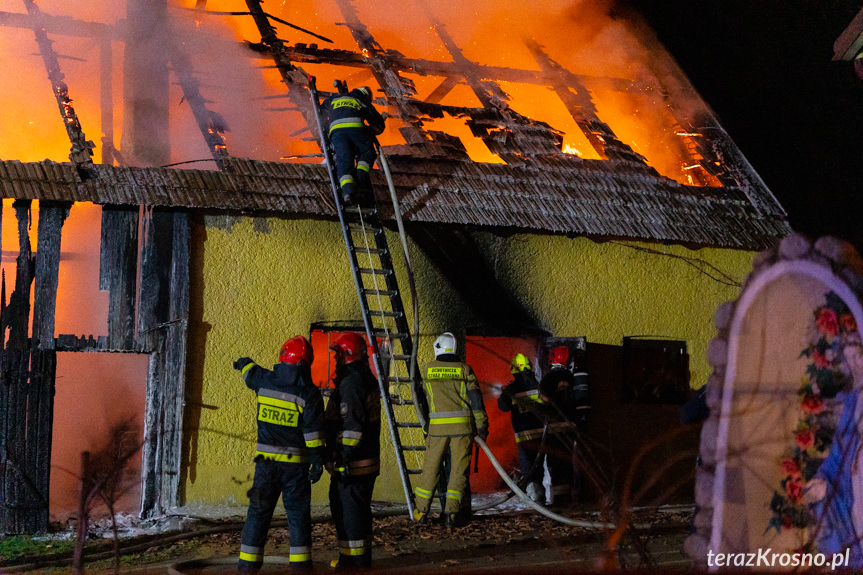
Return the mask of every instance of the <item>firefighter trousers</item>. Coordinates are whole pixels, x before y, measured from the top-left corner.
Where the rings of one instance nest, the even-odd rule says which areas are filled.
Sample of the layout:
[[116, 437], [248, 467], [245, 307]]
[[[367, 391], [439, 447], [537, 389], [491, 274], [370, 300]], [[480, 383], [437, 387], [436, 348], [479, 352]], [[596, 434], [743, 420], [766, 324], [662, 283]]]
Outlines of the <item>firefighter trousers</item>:
[[338, 561], [340, 566], [368, 567], [371, 563], [372, 521], [371, 501], [377, 474], [364, 475], [341, 477], [333, 475], [330, 480], [329, 499], [331, 513], [336, 529], [339, 546], [339, 557]]
[[444, 512], [450, 514], [455, 514], [459, 512], [462, 498], [468, 485], [473, 442], [471, 435], [453, 436], [435, 436], [429, 435], [426, 439], [426, 448], [423, 469], [415, 490], [416, 509], [422, 513], [428, 513], [443, 460], [446, 456], [449, 448], [451, 459], [451, 466], [447, 485], [446, 502]]
[[546, 463], [550, 476], [553, 505], [567, 505], [572, 502], [574, 485], [573, 445], [569, 439], [562, 435], [549, 435], [546, 442]]
[[311, 517], [310, 508], [311, 484], [308, 477], [309, 464], [277, 462], [259, 457], [256, 463], [252, 488], [248, 491], [249, 505], [246, 520], [242, 531], [240, 556], [238, 566], [239, 572], [256, 572], [262, 565], [264, 558], [264, 548], [274, 509], [281, 495], [287, 517], [290, 540], [290, 564], [294, 567], [311, 567]]
[[[343, 195], [353, 195], [358, 184], [360, 188], [370, 188], [370, 171], [376, 159], [377, 154], [374, 148], [374, 142], [368, 129], [356, 127], [334, 129], [330, 136], [335, 156], [336, 172]], [[356, 159], [356, 167], [354, 163]]]

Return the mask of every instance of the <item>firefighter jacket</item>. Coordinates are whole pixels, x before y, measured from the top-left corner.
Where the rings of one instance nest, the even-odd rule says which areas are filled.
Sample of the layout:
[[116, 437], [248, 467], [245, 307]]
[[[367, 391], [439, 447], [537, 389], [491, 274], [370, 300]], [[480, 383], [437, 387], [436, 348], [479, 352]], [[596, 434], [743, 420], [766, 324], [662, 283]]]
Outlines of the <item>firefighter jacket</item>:
[[328, 125], [330, 136], [335, 130], [345, 128], [365, 128], [367, 123], [369, 129], [373, 135], [382, 134], [385, 128], [385, 120], [372, 104], [366, 101], [356, 89], [346, 94], [335, 94], [327, 98], [322, 105]]
[[380, 467], [381, 398], [377, 380], [364, 359], [349, 363], [339, 367], [333, 380], [335, 388], [329, 399], [325, 412], [327, 431], [327, 447], [329, 460], [337, 467], [344, 466], [349, 476], [378, 474]]
[[482, 397], [475, 374], [470, 366], [460, 361], [456, 354], [444, 354], [424, 365], [421, 370], [429, 409], [429, 436], [455, 436], [487, 434], [488, 428], [488, 420]]
[[585, 423], [590, 409], [590, 401], [587, 383], [587, 374], [583, 372], [573, 373], [565, 367], [552, 367], [540, 382], [540, 391], [547, 405], [545, 412], [549, 425], [548, 432], [555, 433], [567, 428], [567, 422]]
[[324, 407], [321, 392], [312, 382], [309, 367], [285, 363], [276, 364], [271, 371], [250, 362], [241, 368], [241, 374], [247, 386], [257, 393], [257, 440], [256, 455], [279, 462], [323, 464], [324, 451]]
[[510, 413], [512, 425], [515, 435], [516, 443], [532, 440], [538, 440], [542, 438], [544, 426], [544, 420], [541, 414], [542, 404], [536, 378], [532, 370], [525, 370], [514, 374], [514, 380], [504, 388], [498, 399], [498, 406], [501, 411]]

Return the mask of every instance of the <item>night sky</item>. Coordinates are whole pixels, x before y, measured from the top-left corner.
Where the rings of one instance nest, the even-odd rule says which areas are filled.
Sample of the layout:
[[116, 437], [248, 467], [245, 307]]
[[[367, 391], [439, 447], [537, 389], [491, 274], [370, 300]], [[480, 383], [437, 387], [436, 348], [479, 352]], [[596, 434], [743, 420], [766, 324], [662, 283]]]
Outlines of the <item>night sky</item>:
[[833, 61], [833, 44], [863, 5], [859, 0], [627, 0], [644, 17], [716, 114], [723, 126], [788, 213], [793, 229], [812, 236], [833, 235], [847, 239], [863, 250], [863, 81], [855, 73], [852, 61]]

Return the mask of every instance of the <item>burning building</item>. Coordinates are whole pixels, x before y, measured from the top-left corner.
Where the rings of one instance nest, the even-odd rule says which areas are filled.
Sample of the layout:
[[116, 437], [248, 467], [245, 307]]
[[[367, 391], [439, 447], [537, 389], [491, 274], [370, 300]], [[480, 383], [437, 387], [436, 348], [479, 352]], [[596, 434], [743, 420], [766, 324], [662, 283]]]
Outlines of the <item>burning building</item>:
[[[524, 348], [542, 365], [542, 350], [554, 341], [581, 342], [595, 380], [595, 433], [615, 444], [617, 462], [632, 455], [640, 442], [610, 424], [622, 416], [658, 431], [674, 422], [682, 387], [704, 382], [712, 311], [730, 296], [755, 253], [789, 234], [785, 212], [674, 64], [632, 15], [607, 13], [605, 2], [547, 2], [541, 7], [473, 0], [452, 11], [441, 5], [328, 0], [262, 5], [259, 0], [108, 2], [95, 13], [91, 2], [24, 0], [17, 11], [0, 12], [2, 66], [9, 81], [0, 93], [0, 188], [6, 209], [3, 246], [18, 245], [5, 260], [2, 319], [5, 331], [0, 398], [0, 521], [8, 533], [46, 529], [51, 486], [77, 467], [77, 447], [61, 449], [73, 462], [58, 463], [59, 438], [82, 433], [100, 414], [53, 398], [80, 396], [73, 371], [58, 378], [58, 364], [107, 355], [123, 361], [91, 370], [84, 379], [109, 380], [125, 369], [123, 393], [103, 389], [114, 410], [137, 416], [142, 428], [141, 480], [135, 506], [148, 516], [185, 503], [241, 502], [248, 487], [253, 437], [252, 401], [230, 364], [245, 354], [266, 365], [284, 340], [297, 333], [309, 335], [325, 359], [328, 333], [362, 322], [326, 167], [322, 161], [308, 85], [310, 75], [324, 88], [337, 79], [373, 88], [375, 104], [389, 116], [381, 141], [399, 208], [389, 199], [381, 170], [372, 175], [389, 245], [400, 243], [393, 220], [402, 217], [416, 286], [419, 359], [431, 356], [430, 343], [441, 330], [457, 332], [490, 397], [507, 376], [508, 354]], [[403, 495], [399, 475], [389, 468], [379, 483], [375, 498], [397, 500]], [[507, 420], [493, 421], [493, 448], [513, 454]], [[69, 282], [76, 273], [93, 280], [86, 288]], [[407, 269], [396, 261], [394, 272], [404, 286]], [[316, 367], [319, 383], [326, 384], [327, 367]], [[476, 483], [494, 489], [493, 477]], [[61, 435], [55, 423], [71, 422]]]

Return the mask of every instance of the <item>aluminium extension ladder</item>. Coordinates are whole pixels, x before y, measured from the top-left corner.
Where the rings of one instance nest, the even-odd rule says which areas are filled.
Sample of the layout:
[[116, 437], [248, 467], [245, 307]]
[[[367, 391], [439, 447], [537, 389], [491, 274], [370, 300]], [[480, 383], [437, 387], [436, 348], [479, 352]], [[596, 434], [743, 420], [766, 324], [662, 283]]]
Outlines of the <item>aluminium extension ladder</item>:
[[427, 420], [427, 406], [418, 373], [411, 334], [385, 233], [373, 195], [349, 207], [343, 203], [335, 171], [334, 154], [322, 116], [314, 76], [309, 76], [309, 86], [335, 203], [341, 225], [364, 322], [367, 337], [373, 349], [373, 361], [403, 487], [409, 515], [413, 516], [414, 504], [410, 476], [421, 473], [425, 448], [423, 429]]

